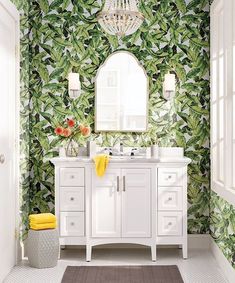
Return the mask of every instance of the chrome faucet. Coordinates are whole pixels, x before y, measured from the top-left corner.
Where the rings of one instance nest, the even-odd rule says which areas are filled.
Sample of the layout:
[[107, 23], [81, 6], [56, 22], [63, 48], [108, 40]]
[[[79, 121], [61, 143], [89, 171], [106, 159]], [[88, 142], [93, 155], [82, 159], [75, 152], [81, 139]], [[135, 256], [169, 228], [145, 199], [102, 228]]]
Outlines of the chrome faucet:
[[123, 144], [124, 143], [120, 142], [120, 155], [123, 156], [124, 154], [124, 149]]

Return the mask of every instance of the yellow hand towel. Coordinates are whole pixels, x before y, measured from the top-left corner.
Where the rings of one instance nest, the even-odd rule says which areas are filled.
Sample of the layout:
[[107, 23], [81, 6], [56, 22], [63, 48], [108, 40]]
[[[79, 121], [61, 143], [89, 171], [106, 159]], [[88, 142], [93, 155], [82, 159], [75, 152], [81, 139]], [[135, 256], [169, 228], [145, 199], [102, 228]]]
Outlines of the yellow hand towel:
[[33, 214], [29, 215], [29, 219], [30, 223], [35, 224], [39, 224], [52, 223], [56, 223], [56, 216], [50, 213], [42, 213], [40, 214]]
[[57, 225], [56, 226], [56, 222], [52, 223], [49, 223], [35, 224], [30, 223], [30, 229], [37, 230], [53, 229], [55, 229]]
[[109, 162], [110, 157], [109, 156], [105, 154], [100, 154], [102, 155], [98, 155], [93, 158], [93, 159], [95, 163], [95, 167], [97, 176], [101, 177], [104, 176], [106, 170]]

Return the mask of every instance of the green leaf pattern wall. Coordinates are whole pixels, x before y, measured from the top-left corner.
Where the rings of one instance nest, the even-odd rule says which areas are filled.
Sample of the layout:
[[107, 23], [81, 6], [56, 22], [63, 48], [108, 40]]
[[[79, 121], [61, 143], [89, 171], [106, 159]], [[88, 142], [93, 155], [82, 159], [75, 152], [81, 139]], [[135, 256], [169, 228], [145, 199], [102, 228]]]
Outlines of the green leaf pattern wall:
[[[105, 34], [97, 23], [96, 16], [102, 5], [101, 1], [93, 0], [42, 0], [30, 1], [29, 7], [24, 7], [28, 12], [29, 26], [22, 20], [22, 34], [27, 33], [22, 39], [22, 83], [28, 84], [26, 88], [27, 96], [22, 90], [21, 125], [21, 136], [24, 147], [22, 151], [24, 158], [22, 172], [28, 172], [22, 175], [23, 221], [27, 228], [27, 214], [33, 212], [54, 211], [54, 168], [47, 159], [57, 154], [55, 148], [60, 145], [57, 138], [53, 134], [53, 128], [66, 117], [70, 116], [82, 121], [87, 121], [94, 128], [94, 81], [98, 68], [111, 53], [117, 50], [128, 50], [134, 54], [145, 68], [149, 77], [150, 85], [149, 114], [149, 129], [147, 133], [126, 133], [92, 134], [91, 138], [101, 145], [113, 145], [121, 138], [127, 146], [144, 146], [156, 141], [162, 146], [184, 146], [185, 154], [193, 160], [189, 167], [188, 212], [189, 218], [188, 227], [189, 233], [209, 233], [209, 170], [210, 166], [209, 147], [209, 30], [209, 9], [207, 1], [191, 0], [187, 5], [185, 1], [166, 0], [162, 1], [150, 0], [140, 2], [140, 8], [146, 19], [141, 28], [134, 34], [119, 40], [115, 37]], [[162, 86], [164, 75], [167, 71], [175, 72], [177, 79], [177, 92], [174, 101], [166, 102], [162, 97]], [[82, 94], [80, 98], [72, 100], [68, 97], [67, 84], [67, 75], [72, 70], [79, 72], [81, 76], [82, 86]], [[26, 55], [26, 47], [29, 48], [29, 59]], [[23, 98], [30, 98], [29, 103]], [[30, 34], [28, 38], [28, 27]]]
[[214, 192], [212, 191], [211, 195], [210, 206], [210, 226], [211, 234], [215, 241], [222, 251], [223, 253], [234, 268], [235, 268], [235, 207], [231, 205], [226, 201], [220, 197]]
[[31, 169], [30, 150], [30, 117], [31, 109], [30, 105], [29, 82], [30, 53], [29, 51], [30, 41], [29, 36], [30, 30], [28, 13], [29, 15], [29, 1], [25, 0], [14, 0], [12, 1], [20, 12], [20, 75], [20, 185], [21, 207], [21, 214], [23, 223], [27, 223], [28, 214], [30, 213], [30, 200], [33, 196], [30, 193], [30, 186], [31, 178], [30, 173]]

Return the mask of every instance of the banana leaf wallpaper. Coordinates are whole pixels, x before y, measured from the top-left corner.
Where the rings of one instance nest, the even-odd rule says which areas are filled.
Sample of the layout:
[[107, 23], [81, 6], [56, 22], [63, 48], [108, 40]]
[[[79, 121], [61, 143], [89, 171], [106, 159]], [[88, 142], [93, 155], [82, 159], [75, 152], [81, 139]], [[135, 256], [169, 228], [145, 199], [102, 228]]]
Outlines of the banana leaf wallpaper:
[[[192, 1], [187, 4], [182, 0], [175, 1], [171, 0], [163, 1], [149, 0], [140, 2], [140, 8], [146, 19], [144, 23], [138, 31], [132, 35], [121, 39], [105, 34], [97, 22], [96, 16], [102, 6], [101, 1], [93, 0], [79, 1], [41, 0], [31, 2], [29, 11], [30, 31], [30, 78], [29, 82], [30, 102], [30, 153], [29, 208], [30, 212], [54, 211], [54, 169], [48, 159], [56, 155], [56, 147], [60, 146], [58, 140], [54, 135], [54, 128], [67, 117], [73, 117], [77, 120], [87, 122], [94, 130], [94, 84], [96, 73], [99, 67], [111, 53], [117, 50], [127, 50], [137, 57], [146, 70], [150, 80], [149, 123], [149, 132], [141, 134], [134, 133], [124, 134], [120, 133], [94, 134], [90, 137], [102, 146], [113, 145], [121, 138], [126, 146], [145, 146], [157, 141], [160, 146], [181, 146], [185, 148], [185, 154], [193, 160], [189, 168], [190, 181], [188, 194], [189, 208], [189, 222], [188, 229], [190, 233], [209, 233], [209, 227], [209, 78], [209, 57], [208, 52], [209, 42], [209, 8], [206, 1]], [[164, 75], [169, 71], [175, 72], [177, 79], [177, 94], [173, 102], [167, 102], [162, 97], [162, 86]], [[68, 97], [68, 73], [72, 70], [79, 73], [81, 77], [82, 91], [80, 98], [73, 100]]]
[[210, 222], [211, 234], [215, 241], [222, 251], [225, 256], [235, 269], [235, 208], [226, 201], [219, 197], [216, 193], [212, 191], [211, 195], [210, 210], [211, 208], [210, 217]]
[[31, 170], [30, 151], [30, 118], [31, 108], [30, 103], [29, 84], [29, 80], [30, 54], [29, 50], [30, 44], [30, 37], [29, 14], [29, 0], [12, 0], [13, 4], [15, 4], [17, 8], [20, 12], [20, 182], [21, 214], [23, 225], [22, 229], [25, 235], [25, 223], [27, 223], [28, 215], [30, 212], [30, 181], [31, 179], [30, 174]]

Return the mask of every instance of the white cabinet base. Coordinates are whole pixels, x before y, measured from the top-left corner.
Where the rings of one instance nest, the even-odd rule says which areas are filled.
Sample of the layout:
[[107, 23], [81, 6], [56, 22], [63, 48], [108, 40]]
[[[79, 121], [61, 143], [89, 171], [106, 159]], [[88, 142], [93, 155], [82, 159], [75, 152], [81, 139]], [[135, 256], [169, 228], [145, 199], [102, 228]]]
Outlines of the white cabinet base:
[[96, 238], [98, 239], [92, 239], [87, 243], [86, 248], [86, 261], [89, 262], [91, 261], [92, 257], [92, 248], [95, 246], [109, 244], [136, 244], [144, 246], [147, 246], [151, 248], [151, 259], [152, 261], [156, 261], [157, 257], [157, 250], [156, 241], [153, 241], [152, 243], [152, 239], [148, 241], [147, 241], [144, 239], [135, 238], [127, 239], [120, 238], [112, 239], [100, 239]]
[[187, 166], [190, 160], [182, 157], [179, 162], [169, 160], [164, 162], [110, 162], [104, 178], [96, 177], [93, 162], [89, 158], [83, 160], [67, 158], [53, 158], [52, 161], [55, 165], [55, 208], [60, 234], [60, 245], [86, 245], [86, 260], [91, 261], [93, 247], [98, 245], [113, 244], [139, 244], [150, 248], [152, 262], [157, 260], [157, 247], [163, 245], [177, 245], [182, 247], [183, 258], [187, 259]]

